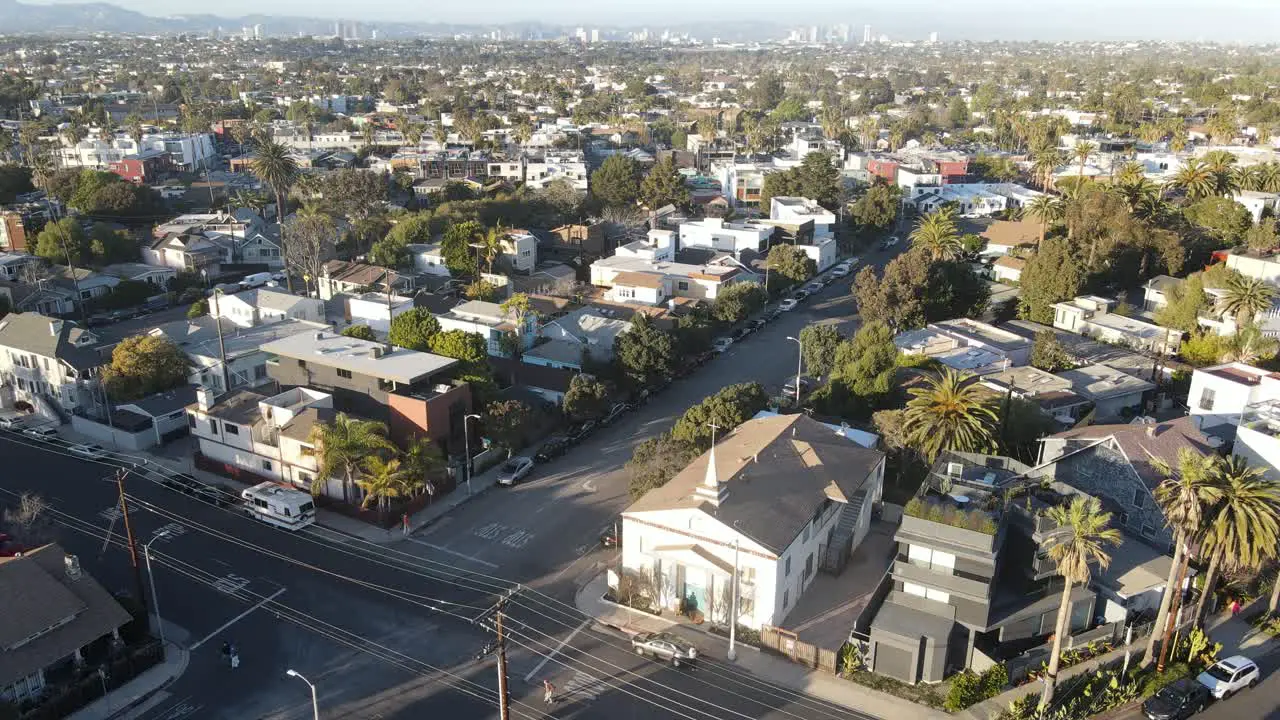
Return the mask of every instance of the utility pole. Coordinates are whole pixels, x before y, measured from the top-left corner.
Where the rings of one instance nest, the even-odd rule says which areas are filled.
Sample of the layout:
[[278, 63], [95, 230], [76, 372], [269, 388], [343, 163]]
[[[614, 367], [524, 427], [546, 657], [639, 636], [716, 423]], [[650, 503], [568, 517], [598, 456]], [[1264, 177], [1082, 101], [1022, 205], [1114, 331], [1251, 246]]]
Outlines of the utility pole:
[[503, 608], [505, 603], [499, 600], [496, 612], [496, 627], [498, 663], [497, 661], [500, 720], [509, 720], [509, 698], [507, 676], [507, 668], [505, 650], [505, 641], [503, 624], [504, 616]]
[[127, 471], [121, 467], [116, 474], [116, 480], [118, 491], [118, 498], [134, 573], [137, 599], [142, 608], [142, 615], [144, 627], [149, 631], [150, 627], [146, 595], [141, 566], [138, 559], [137, 547], [132, 529], [125, 490], [124, 481]]
[[229, 371], [227, 366], [224, 339], [221, 324], [220, 312], [218, 299], [222, 293], [221, 289], [215, 288], [212, 295], [213, 301], [213, 317], [218, 338], [221, 368], [222, 384], [222, 393], [230, 393]]

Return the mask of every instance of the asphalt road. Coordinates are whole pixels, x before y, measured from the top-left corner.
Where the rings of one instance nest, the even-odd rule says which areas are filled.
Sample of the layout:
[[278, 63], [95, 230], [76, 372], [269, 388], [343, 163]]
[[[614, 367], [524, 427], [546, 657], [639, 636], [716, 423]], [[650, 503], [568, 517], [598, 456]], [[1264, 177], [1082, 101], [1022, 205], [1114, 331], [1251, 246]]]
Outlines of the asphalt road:
[[[1266, 656], [1254, 658], [1263, 674], [1263, 681], [1255, 688], [1245, 690], [1228, 699], [1214, 702], [1200, 714], [1193, 716], [1197, 720], [1280, 720], [1280, 671], [1280, 654], [1272, 653]], [[1118, 717], [1113, 720], [1146, 720], [1140, 708], [1136, 708]]]

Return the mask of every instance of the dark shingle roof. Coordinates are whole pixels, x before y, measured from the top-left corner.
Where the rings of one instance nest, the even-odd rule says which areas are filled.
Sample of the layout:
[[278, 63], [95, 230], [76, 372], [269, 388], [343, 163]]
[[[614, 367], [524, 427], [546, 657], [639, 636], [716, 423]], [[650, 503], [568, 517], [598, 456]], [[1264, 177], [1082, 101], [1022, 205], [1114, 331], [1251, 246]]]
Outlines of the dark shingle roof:
[[[97, 336], [69, 322], [31, 312], [25, 313], [11, 313], [0, 320], [0, 346], [22, 350], [45, 357], [55, 357], [78, 369], [92, 368], [103, 364], [107, 359], [93, 347], [97, 342]], [[88, 339], [91, 344], [77, 347], [74, 343], [83, 338]]]
[[1089, 443], [1112, 438], [1137, 473], [1149, 487], [1155, 488], [1165, 477], [1152, 463], [1153, 458], [1162, 461], [1172, 467], [1177, 467], [1177, 456], [1180, 449], [1186, 448], [1202, 454], [1209, 454], [1217, 451], [1210, 446], [1208, 437], [1198, 429], [1192, 416], [1184, 416], [1167, 422], [1105, 425], [1097, 425], [1074, 429], [1053, 435], [1048, 439], [1059, 439], [1068, 441], [1068, 449], [1082, 449]]

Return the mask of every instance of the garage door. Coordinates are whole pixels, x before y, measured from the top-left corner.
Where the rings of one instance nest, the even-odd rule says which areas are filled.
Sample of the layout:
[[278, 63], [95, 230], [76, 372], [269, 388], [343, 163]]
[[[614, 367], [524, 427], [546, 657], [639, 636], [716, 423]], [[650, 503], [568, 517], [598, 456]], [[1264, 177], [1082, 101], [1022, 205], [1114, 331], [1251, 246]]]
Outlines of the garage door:
[[910, 651], [882, 643], [877, 643], [874, 658], [874, 672], [910, 683], [916, 683], [916, 659]]

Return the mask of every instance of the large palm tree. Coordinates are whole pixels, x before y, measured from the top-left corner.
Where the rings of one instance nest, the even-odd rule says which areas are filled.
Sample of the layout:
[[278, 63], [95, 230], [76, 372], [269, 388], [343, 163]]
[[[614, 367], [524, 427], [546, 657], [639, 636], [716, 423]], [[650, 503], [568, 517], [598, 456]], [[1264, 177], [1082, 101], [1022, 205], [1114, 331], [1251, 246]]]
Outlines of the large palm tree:
[[1234, 315], [1240, 325], [1249, 324], [1256, 315], [1270, 309], [1276, 296], [1276, 289], [1262, 279], [1235, 274], [1229, 277], [1223, 289], [1224, 294], [1220, 298], [1219, 307], [1222, 311]]
[[344, 496], [348, 495], [367, 457], [378, 450], [391, 451], [395, 448], [386, 437], [386, 427], [382, 423], [352, 418], [344, 413], [337, 413], [332, 422], [315, 425], [311, 434], [311, 442], [316, 446], [319, 459], [319, 467], [311, 489], [313, 494], [320, 494], [329, 478], [340, 473], [344, 480]]
[[1126, 161], [1119, 166], [1113, 173], [1113, 181], [1118, 185], [1130, 185], [1135, 184], [1141, 181], [1145, 178], [1145, 170], [1141, 164], [1133, 161]]
[[955, 370], [944, 368], [940, 373], [927, 377], [923, 387], [912, 388], [903, 419], [907, 444], [920, 452], [931, 462], [944, 450], [975, 452], [987, 451], [994, 447], [997, 415], [995, 397], [976, 383], [969, 383]]
[[1079, 141], [1072, 148], [1072, 155], [1077, 160], [1079, 168], [1078, 177], [1083, 181], [1086, 162], [1098, 151], [1098, 146], [1092, 142], [1088, 141]]
[[435, 480], [446, 467], [446, 462], [438, 445], [427, 438], [419, 438], [410, 445], [403, 458], [407, 473], [406, 484], [412, 494], [421, 490], [426, 492], [434, 498], [436, 491]]
[[1234, 571], [1261, 567], [1264, 561], [1275, 557], [1280, 539], [1280, 486], [1266, 478], [1262, 469], [1250, 467], [1239, 455], [1216, 459], [1212, 471], [1212, 479], [1220, 494], [1218, 500], [1204, 513], [1204, 530], [1200, 538], [1201, 551], [1209, 560], [1202, 593], [1196, 607], [1194, 618], [1197, 623], [1202, 622], [1207, 598], [1212, 594], [1219, 570], [1224, 569]]
[[1203, 159], [1206, 167], [1213, 175], [1214, 183], [1214, 192], [1218, 195], [1228, 195], [1238, 188], [1238, 177], [1235, 166], [1238, 158], [1233, 154], [1223, 150], [1217, 150], [1206, 153]]
[[386, 459], [376, 454], [367, 456], [362, 464], [365, 474], [355, 482], [365, 494], [361, 504], [361, 508], [367, 508], [376, 500], [380, 513], [385, 514], [389, 506], [391, 499], [405, 496], [409, 493], [406, 484], [406, 472], [399, 459]]
[[1214, 483], [1211, 472], [1213, 460], [1189, 449], [1179, 451], [1176, 468], [1156, 459], [1153, 464], [1166, 476], [1154, 492], [1155, 500], [1173, 531], [1175, 545], [1173, 561], [1143, 661], [1144, 667], [1154, 661], [1156, 644], [1168, 622], [1169, 611], [1175, 594], [1180, 592], [1182, 578], [1188, 558], [1188, 544], [1200, 530], [1204, 510], [1219, 499], [1220, 491]]
[[963, 248], [953, 212], [951, 208], [940, 209], [921, 217], [910, 236], [913, 245], [925, 249], [933, 260], [953, 259], [961, 253]]
[[1044, 242], [1048, 227], [1052, 224], [1058, 222], [1063, 218], [1065, 209], [1063, 203], [1058, 199], [1045, 193], [1030, 200], [1026, 206], [1026, 211], [1035, 217], [1040, 222], [1040, 244]]
[[1202, 160], [1195, 158], [1190, 158], [1183, 165], [1167, 182], [1167, 184], [1184, 192], [1188, 199], [1193, 201], [1209, 197], [1215, 193], [1217, 185], [1217, 180], [1213, 172]]
[[1047, 190], [1052, 181], [1053, 176], [1058, 167], [1064, 163], [1065, 159], [1063, 153], [1055, 148], [1049, 148], [1035, 153], [1032, 168], [1032, 174], [1039, 183], [1042, 190]]
[[[298, 174], [298, 166], [287, 147], [270, 139], [264, 139], [258, 146], [250, 167], [251, 172], [263, 183], [270, 187], [276, 199], [276, 212], [277, 222], [280, 229], [280, 242], [283, 247], [286, 243], [284, 225], [289, 191]], [[286, 273], [287, 290], [292, 294], [291, 273]]]
[[1110, 556], [1105, 546], [1121, 543], [1121, 534], [1117, 529], [1109, 527], [1111, 514], [1102, 511], [1100, 501], [1095, 497], [1081, 496], [1072, 500], [1070, 504], [1051, 507], [1045, 513], [1047, 519], [1056, 526], [1045, 542], [1049, 558], [1055, 562], [1058, 574], [1063, 577], [1064, 583], [1053, 642], [1040, 703], [1042, 711], [1049, 705], [1055, 691], [1062, 644], [1071, 614], [1071, 594], [1074, 583], [1087, 584], [1091, 576], [1090, 565], [1096, 564], [1103, 569], [1110, 565]]
[[1280, 162], [1274, 161], [1257, 165], [1257, 170], [1256, 174], [1257, 180], [1256, 191], [1274, 193], [1280, 192]]

